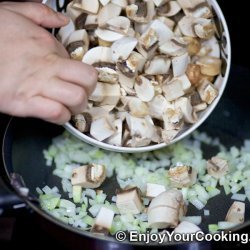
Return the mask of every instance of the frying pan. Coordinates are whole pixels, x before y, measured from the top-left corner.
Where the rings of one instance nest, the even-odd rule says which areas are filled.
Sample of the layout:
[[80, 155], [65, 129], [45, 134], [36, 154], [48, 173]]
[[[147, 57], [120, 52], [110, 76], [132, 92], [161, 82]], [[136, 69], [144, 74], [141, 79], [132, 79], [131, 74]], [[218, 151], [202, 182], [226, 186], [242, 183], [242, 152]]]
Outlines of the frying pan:
[[[34, 210], [44, 218], [46, 230], [50, 230], [53, 226], [62, 231], [57, 235], [58, 239], [65, 241], [69, 240], [69, 235], [73, 235], [74, 241], [70, 245], [79, 241], [81, 247], [88, 246], [92, 249], [138, 249], [145, 247], [139, 244], [133, 245], [127, 242], [123, 243], [119, 243], [112, 237], [107, 237], [103, 238], [70, 226], [63, 223], [55, 219], [45, 212], [41, 210], [37, 201], [38, 196], [35, 190], [37, 186], [42, 187], [46, 185], [53, 186], [57, 186], [61, 189], [60, 179], [52, 174], [53, 168], [46, 167], [42, 152], [46, 148], [51, 144], [52, 138], [62, 133], [64, 128], [34, 119], [28, 119], [12, 118], [7, 126], [4, 137], [2, 150], [4, 163], [5, 173], [9, 182], [21, 200], [25, 202]], [[247, 97], [249, 92], [244, 82], [249, 81], [249, 71], [247, 79], [242, 76], [240, 81], [238, 71], [234, 75], [237, 85], [234, 80], [230, 81], [227, 96], [223, 98], [213, 115], [204, 123], [200, 130], [205, 132], [214, 137], [219, 137], [224, 145], [230, 146], [235, 145], [239, 147], [244, 139], [250, 138], [250, 117], [246, 116], [247, 112], [247, 108], [246, 104], [249, 103]], [[206, 207], [211, 212], [211, 216], [207, 217], [203, 217], [201, 228], [206, 232], [208, 224], [215, 223], [224, 219], [229, 208], [232, 203], [231, 196], [225, 196], [224, 191], [220, 195], [213, 198], [209, 201]], [[195, 245], [195, 247], [205, 249], [210, 247], [210, 243], [206, 242], [180, 243], [172, 243], [170, 244], [173, 249], [178, 249], [190, 247]], [[117, 184], [115, 179], [109, 179], [104, 182], [103, 190], [110, 196], [114, 195], [114, 190]], [[246, 201], [245, 223], [233, 229], [232, 231], [238, 231], [250, 225], [250, 202]], [[22, 177], [31, 194], [27, 197], [20, 197], [19, 187], [23, 185], [18, 177]], [[203, 148], [206, 159], [212, 156], [217, 152], [208, 146]], [[188, 215], [202, 215], [202, 212], [197, 210], [191, 205], [188, 208]], [[146, 247], [153, 247], [151, 244]], [[157, 246], [161, 248], [167, 246]], [[4, 200], [7, 204], [8, 199]], [[235, 91], [240, 89], [241, 91]]]

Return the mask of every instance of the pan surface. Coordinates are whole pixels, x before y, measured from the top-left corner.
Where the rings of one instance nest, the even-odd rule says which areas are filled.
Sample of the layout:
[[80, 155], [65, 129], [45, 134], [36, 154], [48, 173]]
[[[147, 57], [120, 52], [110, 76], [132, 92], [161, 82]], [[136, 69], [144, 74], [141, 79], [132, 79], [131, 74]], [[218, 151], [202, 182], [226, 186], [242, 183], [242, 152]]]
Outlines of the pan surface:
[[[4, 156], [5, 166], [8, 173], [19, 173], [23, 178], [26, 185], [30, 190], [31, 195], [36, 197], [38, 196], [35, 190], [37, 186], [42, 187], [46, 185], [52, 187], [57, 186], [62, 194], [60, 179], [52, 174], [53, 167], [46, 167], [42, 151], [50, 145], [52, 138], [62, 133], [63, 129], [60, 127], [43, 122], [39, 120], [31, 119], [20, 119], [14, 118], [10, 123], [5, 135], [4, 148]], [[210, 210], [211, 214], [209, 217], [204, 217], [201, 227], [206, 233], [208, 224], [212, 224], [224, 220], [226, 213], [233, 202], [229, 196], [225, 196], [223, 190], [221, 194], [208, 201], [206, 208]], [[226, 145], [233, 145], [240, 146], [241, 142], [241, 138], [232, 133], [224, 132], [229, 124], [225, 122], [223, 125], [223, 131], [218, 127], [216, 130], [212, 125], [208, 126], [208, 124], [203, 127], [203, 130], [208, 132], [210, 135], [219, 136]], [[103, 186], [104, 192], [108, 194], [110, 199], [113, 196], [115, 188], [118, 187], [115, 178], [106, 180]], [[81, 234], [87, 235], [93, 237], [93, 235], [91, 234], [64, 224], [59, 221], [55, 223], [65, 226], [69, 229]], [[188, 215], [203, 215], [203, 211], [199, 211], [191, 205], [188, 208]], [[55, 219], [41, 210], [37, 205], [31, 203], [32, 208], [46, 216], [46, 217], [55, 221]], [[207, 158], [211, 157], [215, 152], [213, 148], [205, 147], [204, 149], [204, 153]], [[248, 201], [246, 203], [246, 211], [250, 211], [250, 205]], [[246, 221], [250, 221], [250, 213], [246, 213]]]

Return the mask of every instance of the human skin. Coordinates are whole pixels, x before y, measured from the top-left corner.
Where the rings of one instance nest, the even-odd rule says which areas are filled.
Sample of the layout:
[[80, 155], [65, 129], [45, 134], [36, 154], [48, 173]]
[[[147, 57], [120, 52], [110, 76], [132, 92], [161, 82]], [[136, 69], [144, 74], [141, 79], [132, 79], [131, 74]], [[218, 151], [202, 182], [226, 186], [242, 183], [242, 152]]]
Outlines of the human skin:
[[55, 12], [48, 7], [39, 3], [24, 3], [2, 2], [0, 5], [0, 93], [0, 112], [22, 117], [35, 117], [43, 119], [53, 123], [62, 124], [68, 121], [72, 114], [83, 112], [87, 104], [87, 98], [94, 90], [97, 80], [97, 74], [94, 68], [81, 62], [70, 59], [68, 54], [65, 49], [45, 28], [51, 28], [60, 27], [66, 25], [69, 20], [61, 14]]

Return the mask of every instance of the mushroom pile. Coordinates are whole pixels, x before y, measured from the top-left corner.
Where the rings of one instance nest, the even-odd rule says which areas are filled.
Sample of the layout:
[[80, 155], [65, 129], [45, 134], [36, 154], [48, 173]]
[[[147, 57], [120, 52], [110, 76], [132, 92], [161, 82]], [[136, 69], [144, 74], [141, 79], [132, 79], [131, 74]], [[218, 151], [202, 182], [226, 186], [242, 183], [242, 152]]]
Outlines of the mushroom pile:
[[98, 72], [98, 81], [96, 89], [89, 98], [88, 107], [84, 112], [73, 117], [73, 124], [80, 131], [95, 139], [115, 146], [134, 147], [141, 147], [154, 144], [171, 142], [184, 127], [196, 123], [199, 118], [199, 112], [204, 111], [215, 99], [218, 95], [218, 90], [213, 83], [221, 71], [220, 50], [215, 36], [216, 30], [213, 20], [213, 13], [206, 0], [83, 0], [72, 0], [67, 7], [67, 14], [71, 20], [69, 24], [59, 30], [58, 36], [72, 58], [95, 67]]

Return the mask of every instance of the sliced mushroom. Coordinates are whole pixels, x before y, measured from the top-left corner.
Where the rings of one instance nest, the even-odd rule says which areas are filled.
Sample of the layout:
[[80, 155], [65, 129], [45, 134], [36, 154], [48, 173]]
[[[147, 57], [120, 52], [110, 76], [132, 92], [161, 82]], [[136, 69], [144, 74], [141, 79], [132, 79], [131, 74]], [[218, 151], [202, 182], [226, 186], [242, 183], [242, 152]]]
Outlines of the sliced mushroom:
[[245, 203], [237, 201], [235, 201], [229, 209], [229, 210], [226, 216], [226, 221], [238, 224], [240, 224], [244, 223], [245, 211]]
[[150, 28], [144, 33], [143, 33], [139, 39], [139, 42], [143, 48], [147, 51], [151, 48], [158, 43], [158, 35], [156, 31], [154, 29]]
[[141, 200], [141, 196], [140, 192], [138, 188], [129, 188], [131, 189], [124, 190], [118, 193], [117, 194], [116, 204], [121, 214], [138, 214], [142, 211], [143, 207], [142, 201]]
[[97, 0], [74, 0], [72, 6], [77, 9], [81, 9], [83, 11], [87, 13], [94, 14], [96, 14], [98, 12], [99, 8], [99, 1]]
[[115, 84], [118, 83], [119, 79], [119, 76], [116, 70], [112, 69], [108, 67], [96, 67], [96, 69], [98, 72], [98, 81], [99, 81], [107, 83]]
[[124, 35], [120, 33], [112, 31], [105, 29], [98, 28], [95, 32], [96, 36], [103, 41], [110, 43], [112, 43], [124, 37]]
[[89, 50], [84, 56], [82, 60], [82, 62], [83, 62], [90, 65], [97, 64], [101, 62], [110, 63], [114, 63], [112, 57], [112, 52], [111, 48], [99, 46], [100, 47], [95, 47]]
[[[83, 12], [79, 9], [74, 8], [73, 6], [74, 2], [72, 0], [67, 6], [66, 10], [66, 14], [74, 23], [76, 19], [76, 18], [80, 16], [82, 13]], [[84, 13], [85, 18], [86, 20], [87, 15], [88, 14]], [[81, 29], [83, 28], [82, 26]]]
[[228, 173], [229, 169], [228, 162], [225, 160], [216, 156], [217, 157], [212, 157], [211, 159], [207, 161], [207, 170], [208, 174], [218, 179]]
[[176, 39], [171, 39], [171, 40], [165, 43], [161, 46], [159, 48], [160, 52], [167, 55], [176, 57], [177, 56], [181, 56], [187, 52], [186, 44], [180, 42], [180, 40]]
[[155, 90], [154, 87], [150, 81], [145, 77], [141, 75], [136, 78], [136, 79], [134, 88], [139, 99], [143, 101], [144, 102], [148, 102], [152, 100], [155, 94]]
[[197, 55], [199, 52], [201, 48], [201, 43], [198, 38], [190, 37], [183, 37], [183, 40], [188, 43], [187, 48], [188, 54], [191, 56]]
[[200, 59], [196, 62], [199, 66], [200, 64], [201, 72], [202, 74], [210, 76], [215, 76], [220, 74], [221, 72], [221, 67], [222, 63], [221, 59], [215, 57], [209, 56], [206, 56], [199, 58]]
[[209, 40], [207, 39], [211, 39], [214, 36], [215, 32], [215, 27], [211, 19], [200, 18], [195, 22], [194, 27], [194, 29], [195, 33], [199, 38]]
[[107, 5], [110, 1], [111, 0], [99, 0], [102, 5], [103, 6]]
[[196, 7], [192, 9], [192, 16], [199, 18], [212, 18], [213, 16], [212, 10], [211, 9], [207, 3], [203, 3], [196, 6]]
[[173, 20], [167, 17], [162, 16], [159, 16], [155, 18], [160, 21], [164, 24], [168, 26], [171, 30], [173, 30], [176, 24], [175, 23]]
[[101, 208], [98, 214], [92, 227], [91, 232], [101, 234], [108, 235], [111, 228], [114, 216], [114, 211], [105, 207], [101, 207]]
[[101, 101], [100, 106], [107, 105], [111, 105], [115, 107], [119, 101], [119, 100], [121, 96], [120, 86], [117, 84], [107, 84], [103, 83], [104, 89], [103, 96], [104, 94], [104, 99]]
[[105, 25], [102, 26], [102, 28], [106, 29], [123, 34], [123, 35], [127, 35], [129, 31], [130, 27], [131, 24], [129, 19], [123, 16], [118, 16], [108, 20]]
[[72, 32], [69, 37], [67, 42], [67, 46], [66, 48], [68, 52], [70, 55], [70, 57], [76, 60], [82, 60], [83, 55], [88, 51], [89, 47], [89, 39], [86, 30], [79, 30]]
[[98, 14], [98, 23], [99, 27], [102, 27], [106, 25], [107, 21], [111, 19], [120, 15], [122, 8], [116, 4], [110, 3], [101, 8], [101, 9]]
[[134, 78], [138, 71], [141, 72], [143, 68], [146, 61], [146, 60], [140, 53], [133, 51], [126, 60], [121, 60], [123, 59], [118, 60], [117, 65], [118, 70], [126, 76], [130, 78]]
[[155, 56], [152, 60], [147, 62], [144, 69], [145, 73], [150, 75], [167, 74], [169, 71], [171, 64], [171, 60], [166, 56], [162, 56], [162, 55], [160, 56]]
[[128, 4], [127, 0], [111, 0], [112, 3], [117, 5], [121, 7], [123, 8], [121, 9], [125, 9]]
[[186, 221], [183, 221], [174, 229], [174, 233], [179, 234], [192, 234], [192, 233], [194, 234], [198, 232], [202, 231], [198, 226], [190, 222]]
[[201, 78], [201, 70], [199, 65], [195, 64], [189, 64], [186, 71], [186, 74], [189, 80], [193, 86], [197, 87], [199, 85]]
[[163, 5], [164, 4], [170, 0], [153, 0], [154, 4], [158, 7]]
[[151, 183], [147, 183], [146, 186], [146, 197], [150, 199], [157, 197], [157, 196], [166, 191], [166, 187], [163, 185], [155, 184]]
[[75, 123], [76, 128], [81, 132], [89, 132], [90, 126], [92, 122], [92, 118], [90, 114], [85, 112], [84, 113], [76, 115], [73, 118], [73, 120]]
[[182, 194], [180, 191], [176, 190], [169, 190], [162, 193], [153, 199], [149, 206], [148, 211], [148, 218], [149, 226], [154, 228], [163, 229], [161, 228], [175, 227], [177, 226], [179, 221], [185, 212], [185, 206]]
[[194, 30], [193, 26], [195, 22], [197, 19], [192, 16], [184, 16], [178, 23], [178, 27], [179, 27], [181, 32], [184, 36], [193, 37], [197, 37], [197, 36]]
[[164, 95], [167, 101], [173, 101], [184, 95], [185, 93], [183, 89], [181, 80], [175, 79], [170, 82], [166, 84], [163, 85], [162, 88]]
[[193, 9], [199, 5], [205, 3], [205, 0], [177, 0], [177, 1], [183, 9]]
[[86, 188], [98, 188], [104, 181], [106, 177], [106, 170], [105, 166], [97, 164], [88, 164], [90, 165], [86, 165], [73, 169], [72, 174], [71, 181], [72, 185], [75, 185], [80, 186]]
[[175, 101], [175, 104], [176, 108], [180, 108], [184, 116], [184, 120], [186, 123], [190, 123], [192, 124], [196, 122], [195, 117], [193, 117], [193, 107], [192, 107], [190, 99], [186, 97], [181, 97]]
[[103, 101], [105, 97], [105, 93], [104, 84], [100, 82], [98, 82], [95, 89], [91, 95], [90, 97], [89, 95], [89, 100], [95, 102], [101, 102]]
[[120, 146], [122, 146], [122, 132], [123, 124], [122, 126], [123, 122], [122, 119], [118, 119], [114, 121], [114, 125], [116, 130], [114, 134], [113, 136], [112, 134], [112, 136], [108, 138], [106, 142], [111, 145]]
[[135, 3], [127, 6], [126, 9], [126, 13], [127, 17], [133, 21], [140, 23], [146, 23], [152, 20], [153, 17], [155, 13], [155, 9], [154, 4], [152, 1], [148, 1], [142, 0], [144, 1], [135, 1]]
[[211, 104], [215, 99], [218, 95], [218, 91], [216, 87], [213, 84], [206, 80], [204, 80], [198, 87], [197, 89], [200, 96], [202, 100], [203, 101], [207, 103], [207, 104]]
[[182, 111], [178, 108], [168, 108], [162, 115], [164, 123], [164, 130], [178, 130], [182, 128], [183, 124], [183, 115]]
[[179, 188], [185, 187], [189, 187], [193, 185], [196, 181], [197, 177], [197, 171], [193, 168], [189, 166], [183, 165], [181, 166], [171, 167], [168, 172], [168, 175], [170, 179], [171, 185], [171, 186]]
[[127, 60], [129, 56], [132, 52], [136, 46], [138, 42], [136, 38], [129, 37], [125, 37], [113, 43], [111, 47], [112, 53], [112, 57], [114, 61], [123, 60]]
[[168, 107], [170, 107], [170, 103], [167, 101], [165, 97], [161, 95], [157, 95], [148, 103], [150, 115], [152, 117], [160, 120], [164, 119], [162, 117], [163, 113], [167, 110]]
[[176, 129], [172, 130], [167, 130], [163, 129], [161, 132], [162, 134], [162, 138], [165, 143], [168, 144], [178, 135], [179, 131], [180, 130], [174, 130]]
[[130, 97], [127, 104], [129, 109], [129, 111], [132, 116], [139, 117], [144, 117], [148, 115], [149, 115], [149, 109], [146, 103], [142, 101], [138, 98], [134, 97]]
[[171, 17], [174, 16], [181, 11], [181, 8], [177, 1], [168, 1], [163, 5], [159, 6], [156, 10], [158, 15], [163, 16]]
[[90, 135], [94, 137], [95, 139], [99, 141], [103, 141], [108, 138], [115, 134], [116, 131], [115, 130], [108, 120], [104, 117], [103, 118], [97, 119], [92, 122], [90, 129]]
[[188, 64], [190, 60], [188, 53], [184, 53], [183, 55], [176, 57], [175, 56], [172, 60], [172, 64], [173, 72], [174, 77], [177, 77], [182, 75], [186, 72]]
[[135, 77], [128, 77], [124, 75], [124, 74], [119, 71], [118, 72], [119, 78], [119, 82], [121, 86], [126, 92], [128, 95], [132, 96], [136, 95], [136, 94], [133, 88], [134, 87]]

